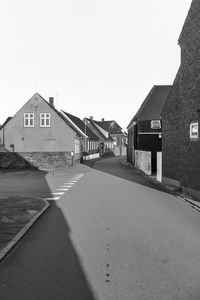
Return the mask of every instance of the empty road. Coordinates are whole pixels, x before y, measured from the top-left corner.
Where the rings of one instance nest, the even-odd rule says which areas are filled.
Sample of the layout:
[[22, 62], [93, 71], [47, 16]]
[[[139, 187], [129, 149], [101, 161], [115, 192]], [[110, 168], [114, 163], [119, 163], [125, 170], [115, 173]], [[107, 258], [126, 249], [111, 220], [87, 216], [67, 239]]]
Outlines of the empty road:
[[[87, 166], [79, 165], [69, 171], [52, 176], [52, 174], [44, 174], [43, 179], [44, 190], [41, 185], [35, 185], [35, 194], [41, 193], [43, 197], [48, 197], [56, 200], [50, 200], [51, 206], [19, 243], [0, 264], [0, 300], [19, 300], [23, 299], [36, 300], [119, 300], [178, 299], [183, 300], [200, 299], [200, 214], [177, 199], [173, 196], [162, 191], [127, 167], [121, 164], [121, 158], [112, 158], [96, 162], [91, 169]], [[15, 182], [18, 194], [23, 194], [23, 183], [21, 188]], [[15, 186], [10, 189], [14, 195]], [[33, 183], [37, 179], [33, 175]], [[31, 174], [28, 181], [31, 182]], [[25, 192], [28, 194], [28, 186]], [[7, 192], [3, 189], [3, 195]]]

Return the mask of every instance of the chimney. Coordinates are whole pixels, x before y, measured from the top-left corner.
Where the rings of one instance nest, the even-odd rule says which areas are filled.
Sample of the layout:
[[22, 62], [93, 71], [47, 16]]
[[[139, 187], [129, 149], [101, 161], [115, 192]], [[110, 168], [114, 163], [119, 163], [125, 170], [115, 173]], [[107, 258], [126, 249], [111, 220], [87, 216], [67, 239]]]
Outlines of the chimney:
[[93, 116], [90, 116], [90, 120], [93, 120]]
[[102, 117], [101, 122], [104, 122], [106, 120], [103, 118]]
[[54, 97], [49, 97], [49, 103], [53, 108], [54, 106]]

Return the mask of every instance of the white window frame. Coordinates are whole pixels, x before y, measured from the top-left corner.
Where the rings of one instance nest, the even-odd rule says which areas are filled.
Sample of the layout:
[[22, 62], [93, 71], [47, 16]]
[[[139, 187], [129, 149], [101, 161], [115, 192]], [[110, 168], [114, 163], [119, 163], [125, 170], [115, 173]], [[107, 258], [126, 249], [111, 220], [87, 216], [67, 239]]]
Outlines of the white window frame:
[[161, 129], [161, 124], [160, 120], [152, 120], [151, 123], [151, 129]]
[[[24, 113], [24, 127], [34, 127], [34, 113]], [[28, 124], [26, 124], [26, 121], [28, 121]], [[31, 123], [32, 120], [32, 125]]]
[[[199, 135], [199, 123], [197, 122], [192, 122], [194, 123], [190, 123], [190, 139], [194, 140], [195, 138], [195, 140], [198, 139]], [[196, 127], [196, 131], [195, 129], [196, 132], [194, 132], [194, 127]]]
[[[44, 113], [40, 113], [40, 127], [50, 127], [50, 122], [51, 114], [50, 113], [46, 113], [42, 112]], [[42, 120], [44, 120], [44, 124], [42, 124]], [[49, 121], [49, 124], [47, 124], [47, 121]]]

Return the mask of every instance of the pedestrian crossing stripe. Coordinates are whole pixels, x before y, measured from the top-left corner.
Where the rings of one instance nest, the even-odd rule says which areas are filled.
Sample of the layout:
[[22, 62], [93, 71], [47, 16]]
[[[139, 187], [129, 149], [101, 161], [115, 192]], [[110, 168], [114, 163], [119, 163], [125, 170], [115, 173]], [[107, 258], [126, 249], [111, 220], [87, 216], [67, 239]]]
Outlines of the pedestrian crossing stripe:
[[66, 191], [68, 191], [74, 184], [78, 182], [84, 174], [83, 175], [82, 173], [75, 176], [65, 183], [64, 183], [57, 188], [56, 191], [51, 193], [52, 197], [44, 198], [45, 200], [52, 201], [56, 201], [60, 199], [60, 197], [64, 195]]

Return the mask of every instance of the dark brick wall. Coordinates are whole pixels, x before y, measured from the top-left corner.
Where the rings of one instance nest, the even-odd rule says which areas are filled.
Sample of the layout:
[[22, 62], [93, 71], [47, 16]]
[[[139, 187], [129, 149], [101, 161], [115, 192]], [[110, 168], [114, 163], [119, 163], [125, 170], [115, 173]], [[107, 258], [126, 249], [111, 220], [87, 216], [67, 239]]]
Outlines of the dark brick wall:
[[180, 177], [180, 168], [179, 170], [180, 162], [180, 153], [179, 153], [181, 138], [180, 140], [179, 123], [180, 123], [179, 118], [181, 108], [180, 95], [180, 69], [175, 79], [167, 100], [161, 115], [162, 119], [162, 153], [163, 157], [162, 164], [163, 176], [174, 179], [179, 181]]
[[[194, 189], [200, 190], [200, 161], [199, 157], [200, 151], [200, 138], [196, 141], [190, 140], [189, 132], [190, 128], [190, 123], [195, 122], [200, 122], [200, 116], [198, 111], [200, 108], [200, 55], [199, 57], [200, 49], [200, 36], [198, 42], [193, 36], [189, 35], [188, 39], [185, 39], [185, 41], [181, 47], [181, 98], [180, 129], [180, 136], [181, 142], [180, 155], [181, 177], [181, 185]], [[200, 27], [200, 21], [199, 24]]]
[[163, 125], [163, 176], [178, 180], [179, 180], [182, 186], [191, 189], [200, 190], [200, 138], [195, 141], [190, 140], [190, 124], [193, 122], [200, 122], [200, 116], [198, 111], [200, 108], [200, 30], [200, 1], [193, 0], [192, 4], [183, 28], [179, 41], [181, 49], [181, 66], [166, 104], [162, 113]]
[[73, 158], [71, 155], [71, 152], [23, 152], [19, 153], [13, 152], [9, 152], [7, 153], [3, 152], [1, 153], [0, 154], [0, 168], [5, 169], [9, 169], [7, 168], [13, 169], [36, 168], [50, 168], [67, 167], [71, 166], [78, 161], [80, 161], [80, 154], [75, 154]]

